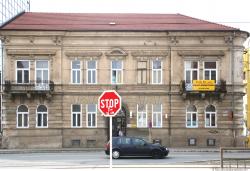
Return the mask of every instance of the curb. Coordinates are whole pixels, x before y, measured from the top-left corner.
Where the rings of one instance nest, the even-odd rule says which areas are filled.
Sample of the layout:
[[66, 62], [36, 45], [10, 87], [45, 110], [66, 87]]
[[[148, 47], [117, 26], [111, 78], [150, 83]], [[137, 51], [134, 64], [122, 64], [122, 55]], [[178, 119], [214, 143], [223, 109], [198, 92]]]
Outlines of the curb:
[[[104, 148], [63, 148], [59, 149], [0, 149], [0, 154], [12, 154], [29, 153], [57, 153], [72, 152], [94, 152], [92, 151], [99, 152], [104, 152]], [[201, 148], [197, 149], [181, 148], [169, 148], [171, 154], [171, 152], [220, 152], [220, 149], [217, 148], [213, 149], [206, 149]]]

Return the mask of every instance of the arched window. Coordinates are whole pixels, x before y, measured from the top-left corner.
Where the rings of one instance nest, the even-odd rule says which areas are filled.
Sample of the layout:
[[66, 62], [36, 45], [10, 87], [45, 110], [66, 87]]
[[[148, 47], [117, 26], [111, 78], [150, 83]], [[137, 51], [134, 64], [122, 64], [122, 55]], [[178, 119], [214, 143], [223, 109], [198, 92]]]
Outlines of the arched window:
[[20, 105], [17, 109], [17, 128], [28, 128], [29, 117], [27, 116], [29, 115], [28, 111], [28, 107], [24, 105]]
[[39, 105], [37, 109], [37, 113], [36, 126], [40, 128], [43, 127], [47, 128], [48, 126], [48, 111], [46, 106], [44, 105]]
[[213, 105], [209, 105], [206, 107], [205, 114], [205, 127], [216, 127], [217, 124], [215, 123], [217, 122], [216, 115], [216, 110], [214, 106]]
[[187, 107], [186, 114], [186, 127], [198, 127], [198, 116], [196, 107], [193, 105], [191, 105]]

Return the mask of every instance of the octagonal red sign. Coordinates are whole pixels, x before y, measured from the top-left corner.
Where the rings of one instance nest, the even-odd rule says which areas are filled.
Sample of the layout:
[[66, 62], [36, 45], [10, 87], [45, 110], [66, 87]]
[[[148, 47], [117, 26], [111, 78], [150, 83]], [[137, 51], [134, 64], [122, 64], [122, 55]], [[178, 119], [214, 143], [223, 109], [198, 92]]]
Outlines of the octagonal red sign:
[[113, 90], [107, 90], [102, 93], [98, 100], [98, 108], [105, 117], [112, 117], [116, 115], [119, 111], [121, 108], [121, 98], [117, 92]]

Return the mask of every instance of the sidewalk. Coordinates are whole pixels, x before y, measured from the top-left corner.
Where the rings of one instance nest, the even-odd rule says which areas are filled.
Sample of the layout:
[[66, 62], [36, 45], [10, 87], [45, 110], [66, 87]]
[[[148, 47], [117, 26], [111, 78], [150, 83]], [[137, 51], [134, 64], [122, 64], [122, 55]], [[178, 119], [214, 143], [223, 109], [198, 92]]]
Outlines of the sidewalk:
[[[84, 152], [93, 151], [103, 151], [104, 153], [104, 148], [62, 148], [58, 149], [0, 149], [0, 154], [8, 154], [25, 153], [52, 153], [69, 152]], [[171, 154], [171, 152], [220, 152], [220, 148], [169, 148]]]

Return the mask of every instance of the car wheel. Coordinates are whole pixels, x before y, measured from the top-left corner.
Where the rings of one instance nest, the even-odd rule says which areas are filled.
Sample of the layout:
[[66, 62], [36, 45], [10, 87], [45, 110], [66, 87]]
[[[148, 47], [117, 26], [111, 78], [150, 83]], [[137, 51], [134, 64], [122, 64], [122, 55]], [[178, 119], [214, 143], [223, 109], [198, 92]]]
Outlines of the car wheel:
[[113, 150], [112, 155], [113, 159], [118, 159], [120, 156], [120, 152], [117, 150]]
[[157, 159], [162, 158], [162, 155], [160, 151], [159, 150], [156, 150], [152, 151], [152, 158]]

